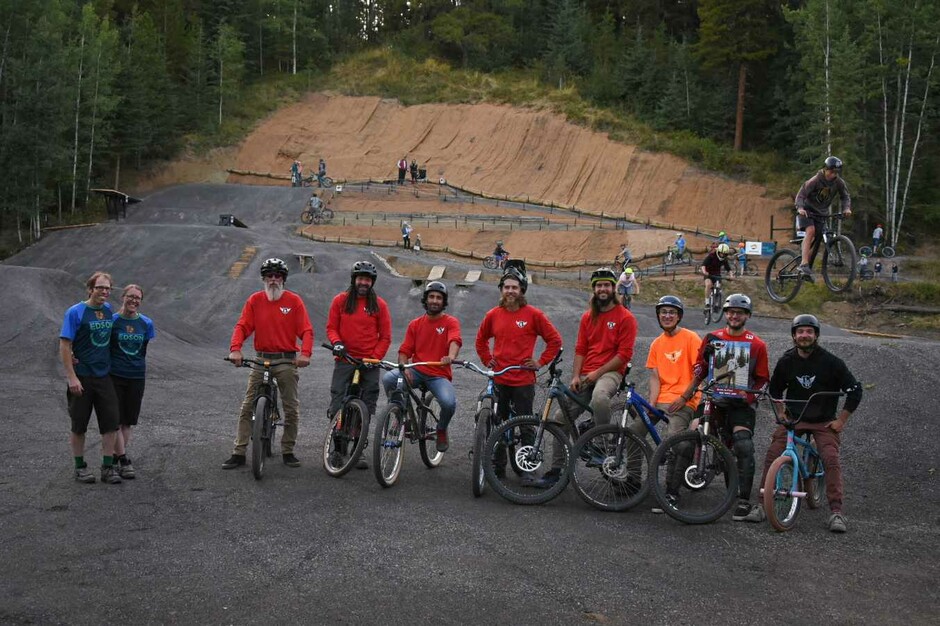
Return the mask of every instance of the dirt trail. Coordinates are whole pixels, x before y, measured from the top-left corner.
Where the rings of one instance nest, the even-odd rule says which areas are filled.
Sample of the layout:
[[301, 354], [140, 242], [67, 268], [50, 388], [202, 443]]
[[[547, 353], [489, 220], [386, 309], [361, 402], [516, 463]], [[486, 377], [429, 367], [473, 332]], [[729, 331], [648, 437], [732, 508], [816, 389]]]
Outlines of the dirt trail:
[[[628, 218], [673, 223], [694, 231], [696, 227], [714, 230], [724, 229], [736, 235], [767, 237], [771, 214], [786, 220], [791, 199], [767, 196], [766, 188], [702, 172], [676, 156], [644, 152], [633, 146], [613, 142], [606, 135], [566, 122], [562, 116], [544, 111], [492, 104], [403, 106], [396, 101], [377, 98], [311, 94], [299, 103], [281, 109], [262, 123], [242, 144], [235, 159], [235, 169], [286, 174], [294, 158], [305, 162], [308, 172], [322, 156], [327, 160], [330, 175], [336, 179], [388, 179], [397, 176], [396, 163], [403, 156], [417, 161], [434, 181], [441, 177], [460, 187], [501, 196], [526, 196], [561, 205]], [[230, 176], [230, 182], [265, 182], [257, 177]]]

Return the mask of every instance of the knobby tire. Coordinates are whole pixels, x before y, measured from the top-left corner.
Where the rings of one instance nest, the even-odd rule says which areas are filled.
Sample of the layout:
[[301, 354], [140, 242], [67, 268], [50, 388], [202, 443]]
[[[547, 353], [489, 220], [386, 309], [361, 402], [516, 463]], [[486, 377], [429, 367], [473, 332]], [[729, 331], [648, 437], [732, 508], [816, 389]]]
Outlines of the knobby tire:
[[[357, 398], [352, 398], [345, 403], [340, 411], [333, 416], [326, 434], [323, 446], [323, 465], [325, 470], [329, 475], [337, 478], [346, 474], [355, 466], [367, 443], [367, 436], [369, 425], [369, 412], [364, 402]], [[340, 427], [337, 424], [342, 420]]]
[[404, 410], [396, 404], [388, 404], [377, 417], [373, 442], [373, 469], [375, 477], [382, 487], [391, 487], [397, 480], [402, 467], [405, 418]]
[[256, 398], [254, 411], [252, 419], [252, 453], [251, 466], [253, 475], [256, 480], [262, 479], [266, 459], [264, 442], [265, 432], [265, 422], [269, 418], [268, 414], [270, 410], [268, 398], [264, 396]]
[[799, 490], [800, 480], [792, 458], [788, 455], [784, 455], [774, 460], [769, 469], [763, 487], [763, 504], [769, 522], [778, 531], [783, 532], [789, 530], [795, 526], [801, 503], [799, 497], [792, 495], [793, 491]]
[[765, 271], [765, 286], [768, 294], [775, 302], [784, 303], [791, 301], [798, 293], [802, 285], [802, 278], [799, 272], [799, 267], [801, 258], [795, 251], [784, 249], [773, 255]]
[[652, 454], [649, 445], [634, 433], [615, 424], [595, 426], [583, 434], [574, 445], [572, 457], [574, 466], [572, 480], [578, 494], [587, 504], [604, 511], [625, 511], [642, 502], [648, 496], [651, 486], [649, 479], [649, 465]]
[[484, 466], [486, 462], [493, 463], [493, 457], [485, 455], [486, 442], [490, 434], [493, 415], [492, 409], [483, 406], [475, 416], [475, 424], [471, 463], [472, 492], [475, 497], [480, 497], [484, 494], [486, 480]]
[[[540, 448], [536, 451], [532, 435], [540, 427], [541, 417], [532, 415], [516, 417], [502, 423], [492, 431], [485, 445], [485, 458], [491, 458], [495, 452], [497, 445], [507, 443], [506, 434], [511, 433], [507, 454], [512, 454], [521, 473], [517, 475], [515, 471], [498, 474], [493, 463], [484, 463], [484, 470], [487, 481], [499, 495], [513, 503], [527, 505], [547, 503], [564, 491], [570, 478], [571, 441], [559, 425], [550, 422], [545, 424]], [[532, 480], [551, 468], [552, 451], [555, 445], [562, 445], [563, 458], [558, 481], [546, 490], [533, 487]]]

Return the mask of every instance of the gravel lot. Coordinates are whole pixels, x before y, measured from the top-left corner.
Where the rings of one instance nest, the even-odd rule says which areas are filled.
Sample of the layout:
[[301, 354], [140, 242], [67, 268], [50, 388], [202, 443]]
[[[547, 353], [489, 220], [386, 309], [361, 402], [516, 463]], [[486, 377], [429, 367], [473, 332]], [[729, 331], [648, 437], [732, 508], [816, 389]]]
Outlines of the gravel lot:
[[[0, 278], [7, 300], [0, 312], [2, 452], [0, 622], [92, 624], [121, 621], [135, 623], [637, 623], [670, 624], [753, 623], [937, 623], [938, 531], [940, 520], [933, 401], [940, 382], [934, 341], [862, 339], [826, 325], [823, 340], [866, 384], [865, 399], [847, 429], [843, 451], [849, 533], [837, 537], [824, 528], [828, 510], [804, 511], [795, 530], [779, 535], [770, 528], [731, 522], [730, 515], [709, 526], [691, 527], [649, 512], [652, 500], [627, 513], [605, 514], [586, 507], [571, 489], [547, 506], [519, 508], [490, 492], [475, 500], [470, 490], [471, 415], [483, 379], [457, 372], [458, 405], [450, 449], [441, 468], [428, 472], [410, 445], [398, 485], [382, 490], [370, 472], [355, 471], [339, 480], [328, 477], [318, 463], [332, 362], [321, 348], [301, 379], [302, 423], [297, 453], [304, 465], [296, 470], [273, 462], [260, 482], [246, 469], [223, 471], [247, 374], [223, 363], [232, 326], [246, 297], [261, 285], [256, 275], [261, 259], [278, 255], [292, 264], [288, 287], [304, 296], [320, 343], [329, 300], [348, 283], [348, 268], [368, 251], [305, 241], [290, 234], [304, 190], [197, 185], [164, 190], [131, 209], [128, 221], [55, 233], [0, 266]], [[151, 346], [144, 410], [130, 447], [139, 478], [117, 486], [76, 484], [71, 477], [63, 376], [57, 360], [57, 335], [65, 309], [85, 296], [81, 281], [95, 269], [111, 270], [118, 285], [137, 281], [146, 289], [142, 310], [154, 319], [159, 337]], [[572, 347], [586, 295], [535, 285], [529, 302], [544, 309]], [[382, 270], [376, 289], [388, 300], [394, 323], [393, 355], [408, 321], [421, 313], [417, 290]], [[479, 320], [497, 298], [490, 284], [454, 294], [449, 311], [462, 320], [467, 359]], [[645, 351], [659, 331], [649, 307], [640, 306], [634, 378], [646, 392]], [[772, 364], [790, 344], [787, 322], [757, 315], [749, 325], [769, 343]], [[257, 256], [240, 279], [228, 278], [228, 269], [248, 245], [258, 246]], [[771, 432], [769, 413], [761, 410], [756, 438], [759, 464]], [[314, 255], [317, 272], [300, 275], [294, 252]], [[217, 227], [219, 213], [234, 213], [251, 228]], [[88, 458], [100, 455], [98, 436], [90, 432]]]

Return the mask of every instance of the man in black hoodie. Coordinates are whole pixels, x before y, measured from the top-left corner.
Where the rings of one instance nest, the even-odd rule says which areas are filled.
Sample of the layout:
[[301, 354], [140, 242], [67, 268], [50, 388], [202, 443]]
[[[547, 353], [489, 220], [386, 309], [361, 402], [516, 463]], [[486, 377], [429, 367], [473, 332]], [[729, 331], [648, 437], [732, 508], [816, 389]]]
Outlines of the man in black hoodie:
[[[786, 397], [786, 409], [791, 419], [803, 415], [796, 429], [797, 434], [811, 433], [825, 469], [826, 495], [832, 512], [827, 525], [831, 532], [846, 533], [846, 519], [842, 512], [843, 484], [839, 453], [841, 442], [841, 434], [850, 416], [859, 405], [862, 397], [862, 388], [842, 360], [818, 345], [820, 326], [818, 319], [814, 315], [802, 314], [793, 319], [791, 326], [794, 347], [785, 352], [774, 368], [769, 387], [771, 397], [781, 402]], [[773, 435], [765, 460], [761, 484], [763, 484], [770, 465], [785, 450], [787, 438], [786, 427], [778, 426]], [[822, 396], [806, 402], [816, 392], [840, 392], [848, 394], [842, 410], [838, 412], [838, 396]], [[745, 521], [760, 522], [766, 516], [762, 507], [755, 507]]]

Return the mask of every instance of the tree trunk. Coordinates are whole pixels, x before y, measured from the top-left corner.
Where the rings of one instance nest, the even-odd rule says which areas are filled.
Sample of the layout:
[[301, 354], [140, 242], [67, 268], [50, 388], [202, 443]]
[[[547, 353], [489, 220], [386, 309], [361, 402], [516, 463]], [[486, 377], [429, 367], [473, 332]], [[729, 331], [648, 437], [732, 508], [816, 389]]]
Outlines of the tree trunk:
[[102, 52], [100, 46], [97, 57], [95, 83], [92, 110], [89, 147], [88, 166], [86, 177], [85, 192], [85, 207], [87, 208], [89, 200], [88, 196], [91, 183], [95, 142], [96, 119], [98, 98], [100, 79], [100, 61]]
[[825, 122], [826, 134], [827, 154], [832, 154], [832, 131], [830, 101], [830, 23], [829, 2], [827, 1], [825, 7], [826, 11], [825, 34], [824, 57], [824, 62], [825, 68], [824, 72], [825, 78]]
[[734, 144], [734, 150], [737, 151], [741, 150], [743, 145], [743, 134], [744, 112], [747, 76], [747, 67], [745, 63], [741, 63], [739, 67], [739, 74], [737, 100], [735, 133]]
[[296, 41], [297, 37], [296, 33], [297, 27], [297, 0], [295, 0], [294, 5], [292, 29], [292, 74], [296, 76], [297, 70], [297, 46]]
[[223, 100], [223, 68], [224, 66], [221, 54], [221, 50], [220, 48], [219, 67], [219, 98], [218, 119], [218, 123], [219, 127], [221, 127], [223, 116], [222, 110]]
[[84, 45], [86, 36], [82, 33], [80, 44], [80, 61], [78, 71], [78, 79], [75, 110], [74, 137], [72, 179], [72, 188], [70, 209], [70, 213], [74, 214], [76, 207], [77, 171], [79, 148], [79, 136], [80, 116], [81, 96], [83, 77]]

